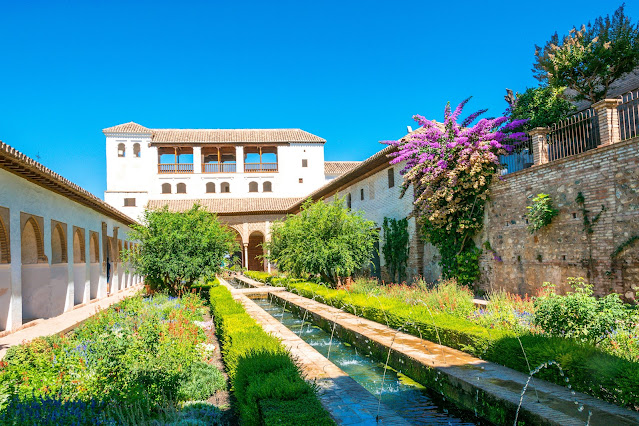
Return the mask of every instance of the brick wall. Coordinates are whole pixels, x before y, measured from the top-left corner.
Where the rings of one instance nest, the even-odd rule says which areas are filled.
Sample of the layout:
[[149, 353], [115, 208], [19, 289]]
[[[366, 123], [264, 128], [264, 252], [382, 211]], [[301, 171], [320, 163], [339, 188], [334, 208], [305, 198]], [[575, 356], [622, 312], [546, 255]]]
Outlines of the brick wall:
[[[583, 277], [593, 284], [598, 295], [614, 291], [630, 299], [635, 299], [635, 291], [639, 286], [639, 243], [633, 244], [613, 260], [610, 255], [617, 247], [633, 235], [639, 235], [639, 138], [603, 147], [575, 156], [538, 166], [505, 176], [503, 181], [496, 182], [491, 189], [491, 200], [486, 209], [484, 230], [475, 240], [479, 247], [488, 241], [495, 254], [485, 250], [480, 262], [482, 273], [480, 288], [487, 291], [501, 289], [521, 294], [533, 294], [546, 282], [551, 282], [566, 291], [567, 277]], [[532, 235], [527, 230], [525, 215], [532, 198], [539, 193], [549, 193], [560, 213], [549, 226]], [[575, 199], [579, 191], [583, 193], [590, 218], [594, 217], [604, 205], [606, 210], [594, 227], [594, 233], [588, 236], [584, 230], [582, 213]]]

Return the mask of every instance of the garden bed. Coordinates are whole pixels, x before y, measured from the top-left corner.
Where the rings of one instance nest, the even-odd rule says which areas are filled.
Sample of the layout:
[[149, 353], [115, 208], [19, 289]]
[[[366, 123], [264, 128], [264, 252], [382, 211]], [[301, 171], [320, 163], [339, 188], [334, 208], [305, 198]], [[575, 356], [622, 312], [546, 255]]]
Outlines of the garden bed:
[[400, 298], [382, 294], [366, 294], [328, 288], [319, 284], [298, 280], [272, 276], [262, 273], [246, 272], [247, 276], [266, 283], [287, 287], [289, 291], [314, 299], [346, 311], [409, 333], [471, 354], [525, 373], [530, 371], [528, 364], [533, 369], [550, 361], [556, 361], [562, 366], [563, 372], [550, 368], [541, 370], [536, 376], [554, 383], [571, 386], [576, 390], [631, 409], [639, 410], [639, 363], [613, 355], [596, 346], [570, 339], [523, 332], [515, 328], [482, 326], [476, 322], [430, 306], [426, 303], [410, 303]]
[[69, 334], [45, 337], [11, 348], [0, 365], [0, 424], [56, 424], [92, 425], [97, 424], [137, 424], [150, 421], [172, 424], [183, 422], [191, 424], [218, 424], [226, 421], [221, 410], [205, 401], [226, 387], [226, 380], [217, 366], [209, 364], [214, 346], [207, 337], [205, 317], [206, 309], [199, 296], [189, 294], [181, 298], [173, 298], [161, 295], [150, 297], [137, 295], [98, 313]]

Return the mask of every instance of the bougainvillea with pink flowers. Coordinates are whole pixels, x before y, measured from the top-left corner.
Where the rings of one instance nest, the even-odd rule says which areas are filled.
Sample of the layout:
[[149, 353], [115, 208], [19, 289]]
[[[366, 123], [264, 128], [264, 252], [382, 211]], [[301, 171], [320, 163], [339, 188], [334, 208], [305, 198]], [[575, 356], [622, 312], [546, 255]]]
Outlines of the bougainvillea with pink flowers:
[[481, 110], [460, 121], [460, 116], [469, 98], [464, 101], [453, 111], [448, 103], [445, 110], [445, 118], [442, 124], [417, 115], [413, 119], [422, 127], [398, 141], [385, 141], [386, 144], [397, 147], [397, 151], [390, 154], [392, 164], [406, 163], [400, 174], [404, 175], [403, 192], [412, 186], [414, 193], [414, 214], [421, 225], [424, 236], [439, 249], [442, 258], [441, 263], [444, 278], [456, 278], [460, 283], [471, 284], [479, 277], [478, 260], [481, 250], [476, 247], [472, 238], [483, 226], [484, 207], [489, 195], [489, 187], [500, 169], [499, 155], [508, 154], [514, 146], [525, 138], [525, 134], [515, 130], [526, 120], [511, 121], [508, 117], [480, 118], [487, 110]]

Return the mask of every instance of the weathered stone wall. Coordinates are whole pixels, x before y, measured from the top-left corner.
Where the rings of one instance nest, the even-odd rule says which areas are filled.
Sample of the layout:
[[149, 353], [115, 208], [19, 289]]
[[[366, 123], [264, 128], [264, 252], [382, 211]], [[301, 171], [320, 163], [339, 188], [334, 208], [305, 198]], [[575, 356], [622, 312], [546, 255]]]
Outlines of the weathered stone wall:
[[[551, 282], [565, 292], [568, 277], [583, 277], [594, 285], [597, 294], [615, 292], [624, 295], [626, 299], [634, 299], [639, 285], [639, 241], [630, 246], [612, 260], [611, 253], [631, 237], [639, 234], [639, 137], [510, 174], [494, 184], [491, 190], [491, 200], [486, 209], [484, 230], [476, 239], [477, 246], [483, 246], [487, 240], [494, 251], [485, 250], [480, 261], [482, 272], [480, 288], [487, 291], [501, 289], [521, 294], [535, 294], [545, 282]], [[549, 226], [532, 235], [528, 232], [525, 215], [533, 197], [540, 193], [550, 194], [560, 213]], [[575, 199], [579, 192], [583, 193], [588, 216], [592, 219], [604, 205], [605, 209], [589, 236], [584, 230], [583, 215]]]

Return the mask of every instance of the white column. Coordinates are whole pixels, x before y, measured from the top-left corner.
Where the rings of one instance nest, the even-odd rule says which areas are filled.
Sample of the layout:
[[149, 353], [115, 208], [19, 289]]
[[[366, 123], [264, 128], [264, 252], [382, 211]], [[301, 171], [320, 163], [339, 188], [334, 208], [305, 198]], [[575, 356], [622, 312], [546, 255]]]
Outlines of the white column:
[[199, 146], [194, 146], [193, 149], [193, 161], [194, 173], [198, 174], [202, 173], [202, 158], [201, 147]]
[[6, 330], [12, 330], [16, 329], [22, 325], [22, 281], [21, 272], [22, 268], [21, 257], [21, 226], [20, 213], [19, 209], [11, 209], [10, 214], [9, 237], [10, 241], [11, 265], [11, 276], [10, 280], [11, 296], [9, 307], [9, 313], [6, 326]]
[[237, 146], [235, 147], [236, 151], [236, 172], [239, 173], [243, 173], [244, 171], [244, 151], [243, 146]]
[[87, 303], [90, 299], [90, 283], [91, 269], [90, 246], [91, 242], [90, 237], [91, 234], [90, 229], [86, 228], [85, 231], [85, 282], [83, 294], [82, 299], [82, 303]]
[[245, 243], [244, 246], [244, 267], [248, 269], [248, 244]]
[[67, 288], [64, 312], [74, 309], [74, 294], [75, 290], [74, 287], [75, 277], [74, 268], [75, 262], [73, 250], [74, 248], [74, 244], [73, 225], [68, 222], [66, 226], [67, 254]]

